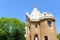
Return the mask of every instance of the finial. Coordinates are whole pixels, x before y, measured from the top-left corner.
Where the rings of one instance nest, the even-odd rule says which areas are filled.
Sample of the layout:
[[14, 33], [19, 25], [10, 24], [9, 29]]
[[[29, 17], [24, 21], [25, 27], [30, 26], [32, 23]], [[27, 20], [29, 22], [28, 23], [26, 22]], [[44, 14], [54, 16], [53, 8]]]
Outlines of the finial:
[[35, 5], [34, 8], [37, 8]]

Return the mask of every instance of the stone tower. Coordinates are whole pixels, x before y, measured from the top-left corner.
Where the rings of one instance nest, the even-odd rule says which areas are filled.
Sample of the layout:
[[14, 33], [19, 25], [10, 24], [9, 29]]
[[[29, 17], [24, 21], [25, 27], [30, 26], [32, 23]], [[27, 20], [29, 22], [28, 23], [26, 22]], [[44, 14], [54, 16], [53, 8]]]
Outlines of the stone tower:
[[42, 14], [36, 9], [38, 8], [34, 8], [32, 12], [31, 11], [31, 15], [29, 15], [26, 11], [26, 25], [25, 30], [26, 28], [26, 35], [25, 33], [26, 40], [57, 40], [57, 35], [55, 25], [55, 20], [52, 14], [50, 13], [43, 12]]

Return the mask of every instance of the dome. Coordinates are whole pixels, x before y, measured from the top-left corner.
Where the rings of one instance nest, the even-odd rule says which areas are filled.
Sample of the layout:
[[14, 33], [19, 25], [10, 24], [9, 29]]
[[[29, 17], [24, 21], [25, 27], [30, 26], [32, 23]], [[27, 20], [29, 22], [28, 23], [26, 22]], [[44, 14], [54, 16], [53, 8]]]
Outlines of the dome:
[[40, 12], [36, 9], [38, 8], [34, 8], [31, 14], [31, 19], [34, 19], [35, 20], [40, 18]]

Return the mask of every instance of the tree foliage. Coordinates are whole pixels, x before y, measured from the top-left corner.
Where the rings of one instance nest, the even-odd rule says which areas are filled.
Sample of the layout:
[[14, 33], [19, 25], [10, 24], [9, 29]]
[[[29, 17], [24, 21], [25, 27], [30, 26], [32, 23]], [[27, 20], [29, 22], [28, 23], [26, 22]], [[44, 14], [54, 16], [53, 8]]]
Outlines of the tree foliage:
[[60, 40], [60, 34], [58, 34], [58, 36], [59, 40]]
[[25, 40], [24, 33], [24, 29], [25, 31], [24, 26], [25, 28], [25, 23], [24, 23], [16, 18], [7, 18], [3, 17], [1, 18], [0, 19], [0, 40]]

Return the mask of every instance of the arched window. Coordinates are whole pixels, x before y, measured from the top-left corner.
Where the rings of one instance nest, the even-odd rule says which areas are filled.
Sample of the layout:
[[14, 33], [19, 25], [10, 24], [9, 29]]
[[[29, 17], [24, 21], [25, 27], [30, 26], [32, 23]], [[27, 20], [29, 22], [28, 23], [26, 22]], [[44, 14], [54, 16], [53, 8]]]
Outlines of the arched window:
[[35, 25], [35, 28], [39, 27], [37, 26], [39, 25]]
[[34, 37], [34, 40], [39, 40], [38, 37], [37, 33]]
[[28, 27], [28, 33], [30, 31], [30, 27]]
[[44, 36], [44, 40], [48, 40], [48, 36]]
[[51, 27], [51, 21], [47, 21], [49, 27]]

